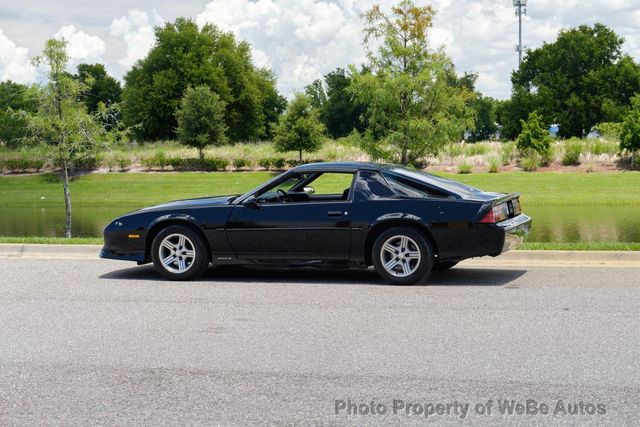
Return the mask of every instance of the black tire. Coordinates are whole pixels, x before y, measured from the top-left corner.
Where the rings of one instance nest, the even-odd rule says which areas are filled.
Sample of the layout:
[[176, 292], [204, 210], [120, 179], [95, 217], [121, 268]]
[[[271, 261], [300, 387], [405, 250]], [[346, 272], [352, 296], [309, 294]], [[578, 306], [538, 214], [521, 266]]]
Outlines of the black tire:
[[[431, 271], [434, 264], [433, 251], [425, 235], [414, 229], [406, 227], [394, 227], [382, 233], [374, 243], [372, 251], [372, 259], [375, 270], [383, 280], [392, 285], [412, 285], [421, 282]], [[402, 251], [401, 247], [402, 237], [408, 238], [406, 250]], [[393, 252], [388, 249], [394, 246], [395, 242], [398, 242], [397, 252]], [[416, 253], [419, 253], [419, 260], [416, 261]], [[395, 264], [390, 265], [395, 259]], [[383, 253], [383, 245], [385, 248]]]
[[[156, 270], [159, 274], [168, 279], [182, 281], [191, 280], [200, 276], [207, 268], [209, 264], [209, 253], [205, 243], [198, 233], [190, 228], [179, 225], [172, 225], [161, 230], [154, 239], [151, 250], [153, 263]], [[169, 244], [173, 245], [173, 249], [167, 248]], [[166, 245], [161, 247], [166, 240]], [[184, 244], [181, 248], [180, 244]]]
[[457, 262], [459, 261], [447, 261], [443, 262], [437, 262], [433, 267], [433, 271], [444, 271], [448, 270], [452, 268], [459, 263]]

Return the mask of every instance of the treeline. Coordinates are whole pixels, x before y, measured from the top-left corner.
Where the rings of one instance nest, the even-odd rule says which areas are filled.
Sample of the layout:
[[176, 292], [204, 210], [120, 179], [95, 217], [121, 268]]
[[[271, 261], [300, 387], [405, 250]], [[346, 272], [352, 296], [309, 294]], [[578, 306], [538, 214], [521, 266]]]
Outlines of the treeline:
[[[301, 89], [290, 104], [276, 89], [276, 79], [270, 70], [252, 64], [250, 45], [210, 24], [200, 28], [190, 19], [181, 18], [156, 29], [156, 43], [149, 53], [125, 74], [123, 85], [107, 73], [103, 64], [79, 64], [76, 73], [66, 75], [84, 86], [77, 98], [106, 130], [126, 130], [129, 139], [140, 141], [176, 139], [199, 148], [213, 144], [272, 140], [284, 150], [313, 151], [324, 137], [340, 138], [347, 137], [364, 146], [373, 157], [405, 163], [418, 163], [421, 157], [436, 153], [445, 143], [459, 140], [478, 141], [490, 139], [514, 140], [530, 128], [525, 123], [545, 130], [556, 124], [560, 138], [584, 137], [591, 132], [614, 134], [624, 141], [622, 147], [632, 151], [638, 148], [632, 133], [633, 97], [640, 92], [640, 66], [622, 51], [623, 39], [605, 25], [582, 26], [561, 31], [556, 41], [527, 52], [521, 65], [512, 75], [512, 94], [509, 100], [497, 100], [483, 95], [476, 88], [477, 74], [459, 75], [450, 59], [441, 51], [430, 50], [426, 42], [435, 11], [430, 6], [420, 7], [407, 0], [402, 0], [392, 14], [386, 15], [376, 6], [364, 15], [365, 35], [379, 44], [365, 45], [370, 61], [365, 65], [339, 67]], [[7, 81], [0, 83], [0, 143], [14, 149], [32, 140], [27, 116], [37, 114], [43, 91], [42, 85], [23, 85]], [[437, 77], [435, 81], [427, 80], [428, 75]]]

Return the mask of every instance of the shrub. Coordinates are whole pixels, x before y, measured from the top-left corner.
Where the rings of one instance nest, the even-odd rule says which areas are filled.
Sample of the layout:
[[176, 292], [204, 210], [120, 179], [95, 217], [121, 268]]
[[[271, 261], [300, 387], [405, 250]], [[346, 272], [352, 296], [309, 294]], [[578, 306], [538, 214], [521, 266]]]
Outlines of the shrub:
[[510, 141], [512, 142], [507, 142], [502, 144], [501, 148], [501, 152], [502, 164], [506, 166], [512, 163], [517, 157], [517, 147], [515, 141]]
[[89, 156], [78, 160], [74, 162], [74, 167], [78, 169], [91, 170], [93, 170], [97, 168], [99, 163], [98, 159], [94, 156]]
[[245, 159], [241, 158], [239, 159], [234, 159], [233, 161], [233, 165], [236, 169], [240, 169], [249, 166], [249, 161]]
[[464, 145], [463, 153], [468, 156], [484, 155], [488, 153], [490, 148], [483, 144], [479, 143], [469, 143]]
[[207, 171], [223, 171], [229, 165], [229, 161], [225, 159], [217, 158], [206, 158], [199, 160], [200, 166], [200, 170]]
[[595, 155], [599, 155], [606, 154], [613, 155], [618, 153], [619, 149], [618, 143], [614, 141], [596, 138], [591, 140], [588, 149], [591, 154]]
[[266, 170], [269, 170], [272, 165], [272, 160], [268, 158], [263, 158], [258, 161], [258, 165]]
[[527, 121], [521, 120], [522, 130], [517, 139], [517, 146], [521, 151], [534, 150], [543, 157], [543, 161], [549, 159], [549, 151], [552, 139], [548, 131], [544, 125], [542, 117], [535, 111], [529, 114]]
[[464, 151], [464, 147], [463, 143], [451, 143], [447, 148], [447, 152], [451, 158], [462, 156]]
[[578, 165], [580, 164], [580, 157], [583, 151], [584, 146], [581, 140], [577, 138], [572, 138], [564, 142], [564, 152], [562, 160], [562, 164], [567, 166]]
[[124, 171], [128, 168], [129, 168], [132, 162], [130, 158], [125, 156], [121, 156], [116, 159], [120, 171]]
[[622, 129], [622, 123], [610, 122], [604, 122], [597, 124], [594, 128], [605, 140], [610, 141], [619, 142]]
[[491, 173], [498, 173], [502, 160], [499, 156], [494, 156], [489, 159], [489, 163], [488, 172]]
[[42, 159], [30, 159], [23, 157], [16, 158], [12, 158], [4, 159], [3, 163], [6, 170], [10, 172], [25, 172], [31, 170], [38, 172], [44, 167], [45, 161]]
[[289, 167], [295, 167], [303, 163], [302, 162], [301, 160], [292, 159], [288, 159], [287, 158], [286, 163]]
[[275, 169], [276, 168], [277, 170], [281, 170], [285, 167], [286, 163], [286, 160], [283, 158], [273, 158], [272, 160], [271, 158], [271, 163]]
[[141, 164], [147, 171], [153, 169], [155, 165], [155, 163], [153, 157], [144, 157], [146, 158], [142, 158], [140, 162]]
[[184, 159], [180, 157], [173, 157], [168, 159], [168, 163], [172, 168], [174, 170], [180, 170], [184, 165]]
[[466, 162], [463, 162], [458, 165], [458, 173], [461, 174], [470, 174], [472, 171], [472, 165]]
[[526, 156], [521, 159], [520, 164], [521, 168], [526, 171], [531, 172], [537, 170], [540, 166], [540, 156], [535, 152], [529, 152]]

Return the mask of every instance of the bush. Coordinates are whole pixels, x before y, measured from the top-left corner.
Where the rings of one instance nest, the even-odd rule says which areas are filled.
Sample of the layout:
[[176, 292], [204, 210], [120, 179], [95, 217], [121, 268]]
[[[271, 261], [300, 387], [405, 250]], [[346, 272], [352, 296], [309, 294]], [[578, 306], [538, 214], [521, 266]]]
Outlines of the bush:
[[619, 146], [617, 142], [608, 140], [598, 139], [592, 139], [588, 147], [589, 152], [594, 155], [600, 155], [605, 154], [612, 155], [617, 154], [619, 150]]
[[583, 143], [580, 139], [576, 138], [572, 138], [564, 142], [564, 153], [562, 159], [562, 164], [568, 166], [580, 165], [580, 157], [583, 151], [584, 147]]
[[467, 156], [486, 155], [489, 151], [489, 147], [481, 143], [468, 143], [463, 146], [464, 148], [463, 152]]
[[217, 158], [205, 158], [199, 161], [200, 167], [199, 169], [203, 171], [223, 171], [229, 165], [229, 161], [225, 159]]
[[44, 167], [45, 161], [42, 159], [30, 159], [23, 157], [16, 158], [12, 158], [4, 159], [3, 164], [4, 168], [9, 172], [21, 172], [34, 171], [38, 172]]
[[297, 166], [303, 163], [302, 161], [294, 159], [287, 159], [286, 162], [287, 165], [292, 168]]
[[447, 148], [447, 154], [452, 158], [458, 157], [464, 154], [464, 147], [463, 143], [451, 143]]
[[90, 157], [85, 157], [74, 162], [74, 168], [78, 169], [89, 170], [93, 170], [97, 168], [99, 163], [98, 159], [94, 156], [88, 156]]
[[241, 169], [245, 167], [249, 166], [249, 161], [245, 159], [239, 158], [241, 159], [234, 159], [233, 162], [233, 166], [237, 169]]
[[283, 158], [273, 158], [272, 160], [271, 158], [271, 163], [275, 169], [276, 168], [277, 170], [281, 170], [285, 167], [286, 163], [286, 160]]
[[169, 161], [164, 151], [160, 150], [155, 153], [151, 156], [141, 160], [142, 165], [148, 170], [154, 169], [158, 169], [162, 170], [169, 165]]
[[604, 122], [597, 124], [594, 128], [605, 140], [610, 141], [619, 142], [622, 129], [622, 123], [610, 122]]
[[263, 158], [258, 161], [258, 165], [266, 170], [269, 170], [272, 165], [272, 160], [267, 158]]
[[130, 158], [125, 156], [121, 156], [116, 159], [120, 171], [124, 171], [128, 168], [130, 167], [132, 162]]
[[470, 174], [472, 171], [472, 165], [466, 162], [463, 162], [458, 165], [458, 173], [461, 174]]
[[549, 151], [552, 139], [548, 131], [544, 125], [542, 117], [535, 111], [529, 114], [527, 121], [521, 120], [522, 130], [517, 139], [517, 146], [521, 151], [534, 150], [543, 157], [543, 160], [550, 160]]
[[498, 173], [502, 160], [499, 156], [494, 156], [489, 159], [489, 163], [488, 172], [491, 173]]
[[180, 170], [184, 165], [184, 159], [180, 157], [174, 157], [168, 159], [168, 163], [172, 168], [174, 170]]
[[520, 164], [521, 168], [526, 171], [531, 172], [537, 170], [540, 166], [541, 161], [540, 160], [540, 156], [535, 152], [529, 152], [526, 156], [521, 159]]
[[517, 147], [515, 141], [510, 141], [512, 142], [503, 143], [501, 148], [501, 152], [502, 164], [506, 166], [512, 163], [517, 157]]

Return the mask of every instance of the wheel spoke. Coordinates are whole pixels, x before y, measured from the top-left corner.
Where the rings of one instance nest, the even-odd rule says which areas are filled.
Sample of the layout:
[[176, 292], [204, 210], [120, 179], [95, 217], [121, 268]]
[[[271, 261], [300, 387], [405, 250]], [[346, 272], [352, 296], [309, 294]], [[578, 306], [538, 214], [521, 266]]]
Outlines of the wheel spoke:
[[394, 255], [396, 254], [397, 248], [389, 243], [388, 242], [383, 245], [382, 249], [391, 254]]
[[180, 234], [179, 239], [178, 246], [184, 249], [186, 240], [185, 236], [181, 235]]
[[403, 272], [405, 275], [409, 275], [410, 274], [412, 270], [408, 262], [404, 261], [406, 262], [402, 262], [401, 264]]
[[383, 265], [386, 270], [391, 272], [397, 265], [398, 261], [394, 258], [393, 258]]
[[185, 270], [186, 270], [186, 265], [184, 259], [185, 258], [178, 258], [178, 268], [181, 272]]
[[163, 259], [162, 260], [162, 264], [166, 267], [168, 267], [175, 262], [176, 258], [176, 256], [174, 255], [170, 255]]
[[408, 238], [405, 236], [401, 236], [400, 245], [400, 249], [406, 251], [408, 247]]
[[184, 252], [183, 256], [189, 258], [194, 258], [195, 256], [195, 250], [185, 250], [187, 251], [182, 251]]
[[166, 239], [162, 241], [162, 246], [171, 251], [175, 249], [174, 245], [167, 240]]
[[417, 251], [407, 251], [409, 252], [405, 252], [405, 257], [408, 259], [419, 259], [420, 257], [420, 253]]

